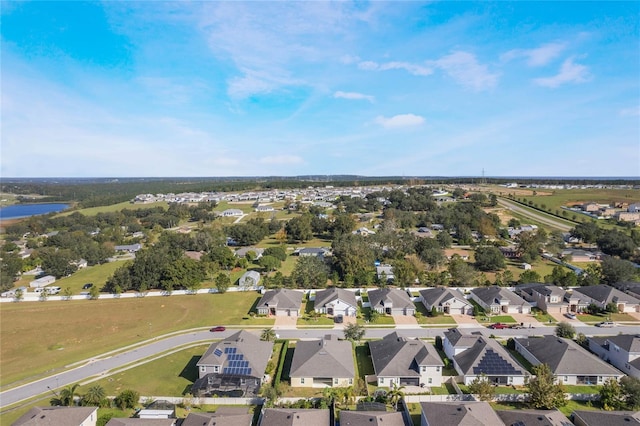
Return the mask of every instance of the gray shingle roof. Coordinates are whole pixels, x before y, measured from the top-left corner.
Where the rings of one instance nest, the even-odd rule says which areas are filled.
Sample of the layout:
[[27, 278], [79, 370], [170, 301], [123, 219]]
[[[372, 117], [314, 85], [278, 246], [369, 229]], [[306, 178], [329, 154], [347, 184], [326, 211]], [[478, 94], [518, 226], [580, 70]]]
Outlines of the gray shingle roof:
[[264, 410], [260, 426], [330, 426], [330, 414], [328, 409], [291, 409], [269, 408]]
[[368, 297], [372, 308], [389, 306], [390, 304], [394, 309], [401, 308], [406, 308], [408, 307], [413, 309], [416, 308], [406, 292], [400, 289], [388, 288], [383, 288], [381, 289], [373, 289], [368, 291]]
[[503, 422], [508, 426], [573, 426], [573, 424], [563, 413], [556, 409], [554, 410], [526, 410], [520, 409], [518, 410], [497, 410], [496, 412]]
[[223, 365], [222, 373], [225, 367], [229, 366], [228, 354], [225, 353], [225, 348], [236, 348], [236, 354], [243, 354], [243, 361], [248, 361], [248, 367], [251, 368], [251, 377], [255, 377], [262, 378], [273, 349], [273, 343], [260, 340], [256, 335], [244, 330], [240, 330], [227, 338], [218, 342], [212, 344], [198, 362], [196, 366], [205, 365]]
[[405, 423], [401, 412], [362, 411], [350, 411], [344, 410], [340, 412], [340, 426], [408, 426]]
[[549, 365], [553, 373], [557, 375], [622, 375], [622, 373], [596, 356], [589, 353], [571, 340], [553, 336], [545, 336], [538, 338], [517, 338], [516, 341], [520, 344], [537, 359], [540, 363]]
[[425, 302], [430, 306], [436, 305], [440, 305], [450, 300], [457, 299], [464, 303], [469, 304], [470, 303], [459, 290], [443, 287], [435, 287], [437, 288], [425, 289], [419, 292]]
[[70, 426], [79, 425], [89, 417], [93, 411], [97, 411], [97, 407], [63, 407], [54, 406], [50, 407], [33, 407], [26, 413], [13, 423], [14, 426]]
[[505, 424], [487, 402], [422, 402], [420, 405], [423, 413], [430, 425], [441, 426], [504, 426]]
[[292, 361], [290, 373], [290, 377], [321, 377], [342, 378], [355, 377], [355, 371], [352, 348], [351, 342], [339, 340], [335, 335], [328, 335], [319, 340], [300, 340], [296, 345]]
[[382, 340], [370, 341], [369, 345], [374, 368], [377, 376], [398, 377], [402, 377], [419, 376], [419, 366], [423, 365], [430, 366], [443, 366], [444, 364], [434, 347], [430, 343], [416, 339], [410, 339], [400, 336], [396, 331], [384, 337]]
[[339, 299], [348, 304], [355, 307], [358, 305], [356, 300], [355, 293], [351, 291], [339, 288], [333, 287], [329, 288], [316, 292], [314, 307], [318, 308], [323, 306], [328, 303], [333, 301]]
[[111, 418], [106, 424], [106, 426], [171, 426], [175, 425], [176, 419], [153, 419], [131, 418]]
[[303, 293], [300, 291], [281, 288], [278, 289], [266, 291], [258, 303], [257, 308], [273, 307], [279, 309], [300, 309], [302, 301]]
[[444, 335], [453, 347], [469, 347], [473, 346], [476, 342], [477, 338], [480, 334], [476, 332], [469, 334], [462, 334], [458, 328], [452, 328], [445, 332], [444, 331]]
[[505, 288], [496, 286], [486, 287], [476, 288], [470, 291], [474, 294], [480, 299], [484, 301], [487, 305], [491, 305], [495, 303], [499, 303], [500, 300], [507, 300], [510, 304], [519, 305], [528, 304], [525, 300], [511, 291]]
[[248, 426], [252, 424], [253, 414], [246, 413], [231, 413], [227, 414], [218, 409], [218, 412], [214, 413], [190, 413], [183, 422], [181, 426]]
[[456, 362], [461, 370], [463, 375], [479, 375], [484, 373], [488, 376], [497, 375], [503, 376], [508, 375], [514, 376], [529, 375], [525, 368], [521, 366], [516, 361], [506, 350], [501, 344], [490, 338], [479, 336], [475, 344], [470, 348], [454, 357]]
[[600, 411], [575, 410], [572, 415], [574, 419], [574, 423], [576, 422], [575, 418], [579, 418], [582, 424], [589, 426], [636, 426], [640, 425], [640, 411]]
[[618, 335], [605, 337], [604, 340], [611, 342], [628, 352], [634, 353], [632, 352], [640, 353], [640, 335], [622, 334]]
[[585, 295], [604, 304], [607, 304], [611, 302], [624, 302], [630, 304], [639, 304], [640, 300], [615, 288], [605, 285], [598, 285], [594, 286], [587, 286], [574, 289], [574, 293]]

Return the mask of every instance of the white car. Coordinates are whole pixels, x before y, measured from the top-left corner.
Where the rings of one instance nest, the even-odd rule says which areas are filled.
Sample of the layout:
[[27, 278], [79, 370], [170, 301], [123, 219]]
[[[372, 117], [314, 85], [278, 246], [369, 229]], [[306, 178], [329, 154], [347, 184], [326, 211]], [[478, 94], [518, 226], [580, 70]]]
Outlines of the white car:
[[576, 314], [571, 312], [569, 312], [565, 314], [565, 318], [566, 317], [570, 319], [576, 319]]
[[610, 321], [604, 321], [597, 324], [596, 325], [596, 326], [606, 328], [610, 328], [615, 326], [615, 323]]

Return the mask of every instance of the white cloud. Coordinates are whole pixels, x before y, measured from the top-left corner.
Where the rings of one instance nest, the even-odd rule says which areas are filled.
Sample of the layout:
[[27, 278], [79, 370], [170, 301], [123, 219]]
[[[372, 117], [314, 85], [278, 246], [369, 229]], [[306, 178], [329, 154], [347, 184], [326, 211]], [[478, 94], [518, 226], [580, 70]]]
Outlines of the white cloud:
[[637, 107], [626, 108], [620, 111], [620, 115], [623, 116], [630, 116], [634, 117], [636, 116], [640, 116], [640, 106], [635, 106]]
[[433, 74], [433, 69], [422, 65], [414, 64], [407, 62], [399, 62], [395, 61], [393, 62], [379, 63], [371, 61], [363, 61], [358, 64], [359, 68], [364, 70], [375, 71], [400, 70], [404, 70], [413, 75], [420, 76], [427, 76]]
[[487, 66], [479, 63], [474, 55], [467, 52], [456, 51], [435, 61], [433, 63], [445, 72], [458, 83], [466, 87], [479, 91], [495, 87], [499, 75], [490, 72]]
[[507, 61], [521, 57], [526, 58], [526, 64], [533, 67], [544, 66], [557, 57], [566, 49], [566, 43], [549, 43], [533, 49], [517, 49], [511, 50], [500, 56], [502, 61]]
[[567, 83], [583, 83], [589, 81], [591, 77], [587, 67], [573, 62], [573, 58], [569, 58], [564, 61], [558, 74], [554, 76], [534, 79], [534, 82], [539, 85], [544, 87], [555, 88]]
[[374, 96], [364, 94], [355, 92], [350, 92], [336, 91], [333, 96], [335, 98], [345, 99], [352, 100], [366, 100], [372, 103], [373, 103], [375, 99]]
[[288, 165], [303, 164], [304, 160], [300, 157], [295, 155], [278, 155], [276, 156], [267, 156], [261, 158], [257, 161], [262, 164], [277, 165]]
[[386, 128], [396, 128], [416, 126], [422, 125], [426, 120], [422, 117], [417, 115], [411, 114], [400, 114], [388, 118], [383, 116], [376, 117], [375, 122], [380, 125]]

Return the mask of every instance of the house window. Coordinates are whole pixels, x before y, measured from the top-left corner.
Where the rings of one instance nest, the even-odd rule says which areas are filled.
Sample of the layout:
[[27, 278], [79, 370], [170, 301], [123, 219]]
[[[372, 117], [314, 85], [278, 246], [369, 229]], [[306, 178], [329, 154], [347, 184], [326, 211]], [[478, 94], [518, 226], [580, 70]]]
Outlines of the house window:
[[431, 384], [432, 382], [432, 378], [428, 378], [428, 383]]
[[568, 381], [568, 376], [564, 376], [563, 381], [566, 382]]
[[421, 369], [422, 367], [422, 372], [426, 372], [426, 366], [422, 366]]
[[513, 377], [509, 376], [508, 378], [508, 382], [511, 383], [513, 382]]
[[214, 365], [214, 372], [219, 372], [219, 369], [220, 367], [216, 365], [215, 367]]
[[200, 369], [201, 372], [205, 372], [206, 371], [206, 367], [205, 366], [201, 366]]
[[338, 378], [334, 378], [334, 385], [337, 385], [338, 383]]
[[241, 378], [240, 383], [241, 385], [245, 385], [246, 384], [246, 380], [245, 378]]
[[379, 380], [381, 384], [384, 383], [384, 378], [380, 378]]
[[349, 380], [349, 385], [352, 385], [353, 384], [353, 380], [351, 377]]
[[305, 379], [303, 378], [301, 378], [300, 381], [301, 384], [304, 384], [305, 383]]
[[440, 366], [436, 366], [436, 371], [439, 372], [440, 370]]

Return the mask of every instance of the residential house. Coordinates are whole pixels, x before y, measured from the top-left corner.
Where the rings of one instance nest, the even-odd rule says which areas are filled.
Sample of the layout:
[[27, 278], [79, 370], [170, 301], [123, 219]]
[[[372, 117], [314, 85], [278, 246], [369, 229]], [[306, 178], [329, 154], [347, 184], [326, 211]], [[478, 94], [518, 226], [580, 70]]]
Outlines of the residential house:
[[350, 341], [340, 340], [334, 335], [329, 334], [318, 340], [301, 340], [296, 344], [290, 370], [291, 387], [345, 387], [353, 385], [355, 377], [355, 370], [352, 345]]
[[261, 277], [259, 272], [253, 270], [249, 270], [242, 275], [238, 280], [238, 284], [241, 289], [253, 289], [257, 288], [260, 281]]
[[566, 249], [561, 251], [561, 258], [570, 258], [569, 262], [574, 262], [583, 263], [600, 261], [602, 259], [603, 253], [599, 251], [590, 251], [578, 249]]
[[378, 280], [382, 282], [386, 282], [388, 283], [393, 282], [395, 278], [392, 265], [382, 264], [377, 266], [376, 267], [376, 275]]
[[140, 243], [135, 243], [137, 244], [125, 245], [116, 245], [113, 249], [117, 252], [123, 252], [134, 253], [142, 249], [142, 247]]
[[55, 282], [56, 280], [55, 276], [49, 275], [32, 280], [29, 284], [29, 288], [41, 288], [51, 284]]
[[527, 283], [516, 286], [516, 292], [526, 300], [536, 304], [536, 307], [547, 313], [563, 313], [569, 311], [569, 303], [565, 298], [567, 291], [555, 285], [536, 283]]
[[606, 411], [598, 410], [594, 411], [590, 410], [577, 410], [572, 413], [571, 418], [575, 426], [640, 426], [640, 411]]
[[303, 293], [300, 291], [282, 288], [279, 289], [267, 290], [257, 304], [257, 312], [261, 315], [288, 316], [296, 317], [300, 316], [300, 312], [302, 301]]
[[557, 409], [549, 410], [517, 409], [519, 410], [496, 410], [496, 413], [504, 423], [506, 426], [574, 426], [572, 422], [561, 412]]
[[580, 287], [573, 290], [573, 294], [577, 294], [586, 300], [587, 304], [593, 303], [601, 309], [605, 309], [608, 304], [612, 303], [616, 305], [619, 312], [640, 312], [640, 300], [613, 287], [606, 285], [597, 285], [595, 286], [590, 286]]
[[49, 406], [45, 407], [33, 407], [26, 413], [13, 423], [12, 426], [40, 426], [44, 425], [49, 426], [96, 426], [98, 415], [97, 413], [98, 407], [77, 407], [55, 406]]
[[505, 426], [505, 424], [498, 416], [489, 403], [485, 402], [421, 402], [421, 426], [489, 426]]
[[602, 385], [608, 378], [620, 379], [623, 375], [622, 373], [588, 352], [572, 340], [550, 335], [542, 337], [530, 338], [515, 338], [515, 350], [519, 353], [533, 365], [547, 364], [555, 376], [557, 383], [569, 385]]
[[239, 249], [235, 251], [235, 256], [239, 258], [245, 258], [249, 252], [254, 252], [255, 254], [255, 259], [259, 259], [263, 255], [264, 251], [264, 249], [255, 247], [244, 247]]
[[314, 306], [315, 312], [336, 316], [342, 316], [355, 317], [357, 313], [357, 303], [355, 293], [345, 289], [334, 287], [330, 287], [324, 290], [317, 291], [315, 295]]
[[268, 205], [258, 205], [255, 209], [256, 212], [273, 212], [274, 210], [274, 208], [272, 206]]
[[220, 213], [219, 214], [220, 216], [225, 217], [239, 217], [244, 215], [243, 211], [239, 209], [227, 209]]
[[401, 412], [367, 411], [358, 411], [342, 410], [340, 413], [340, 426], [413, 426], [413, 424], [406, 423]]
[[388, 387], [395, 386], [433, 386], [437, 387], [442, 385], [442, 370], [444, 364], [433, 345], [424, 341], [400, 336], [396, 331], [387, 335], [382, 339], [369, 342], [371, 357], [379, 386]]
[[176, 426], [177, 422], [177, 419], [173, 418], [158, 419], [140, 418], [111, 418], [106, 424], [105, 426]]
[[215, 395], [226, 396], [239, 396], [250, 397], [256, 395], [265, 380], [264, 373], [272, 352], [273, 342], [262, 341], [255, 335], [244, 330], [241, 330], [226, 338], [211, 345], [197, 363], [199, 377], [193, 386], [193, 394], [199, 396]]
[[333, 426], [329, 409], [295, 409], [273, 408], [265, 408], [262, 412], [257, 426]]
[[322, 259], [330, 254], [330, 250], [326, 248], [310, 247], [302, 248], [294, 251], [293, 255], [297, 255], [302, 257], [307, 256], [312, 256], [317, 257]]
[[503, 287], [494, 286], [482, 287], [471, 290], [470, 297], [482, 307], [486, 311], [494, 314], [503, 313], [516, 313], [529, 314], [531, 311], [531, 305], [525, 300], [518, 296], [513, 292]]
[[429, 312], [434, 308], [439, 312], [447, 314], [465, 315], [473, 315], [473, 306], [459, 290], [445, 287], [438, 287], [421, 290], [419, 293], [420, 295], [420, 301]]
[[460, 329], [456, 328], [451, 328], [444, 332], [443, 345], [443, 349], [448, 358], [452, 359], [457, 355], [474, 346], [477, 340], [477, 337], [482, 334], [479, 332], [474, 332], [470, 334], [464, 334], [460, 332]]
[[616, 288], [631, 295], [632, 296], [640, 299], [640, 282], [634, 282], [626, 281], [624, 282], [620, 282], [612, 285]]
[[589, 337], [589, 349], [596, 354], [602, 359], [610, 363], [626, 374], [633, 377], [640, 378], [640, 335], [620, 334], [616, 336], [598, 337]]
[[371, 289], [367, 292], [370, 305], [372, 310], [374, 310], [381, 314], [400, 315], [411, 316], [415, 314], [415, 306], [405, 291], [393, 288], [380, 288], [378, 289]]
[[164, 400], [156, 400], [142, 409], [137, 414], [139, 418], [144, 419], [163, 419], [176, 418], [176, 408], [174, 403]]
[[494, 339], [478, 336], [476, 342], [472, 347], [453, 357], [453, 363], [456, 370], [460, 376], [464, 376], [464, 384], [469, 385], [478, 377], [483, 375], [492, 383], [499, 385], [524, 385], [525, 381], [529, 374], [502, 345]]
[[227, 407], [219, 407], [215, 413], [197, 413], [191, 412], [183, 421], [181, 426], [216, 426], [220, 425], [229, 426], [252, 426], [253, 414], [247, 412], [247, 408], [243, 407]]

